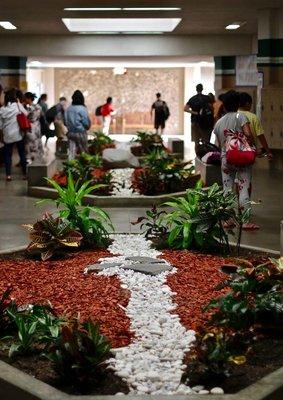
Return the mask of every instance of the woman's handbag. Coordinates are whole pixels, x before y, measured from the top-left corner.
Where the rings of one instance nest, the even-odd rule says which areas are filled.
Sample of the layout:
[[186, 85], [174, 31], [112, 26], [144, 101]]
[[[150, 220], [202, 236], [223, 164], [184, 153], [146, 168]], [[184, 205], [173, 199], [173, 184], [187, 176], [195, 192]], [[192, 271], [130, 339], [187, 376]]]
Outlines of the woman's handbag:
[[[226, 138], [226, 159], [227, 163], [239, 167], [243, 167], [251, 165], [255, 162], [257, 152], [255, 146], [249, 144], [247, 137], [243, 132], [237, 131], [235, 126], [235, 129], [228, 129], [223, 132]], [[237, 119], [239, 114], [238, 113], [236, 117]]]
[[26, 131], [31, 129], [31, 124], [26, 114], [21, 111], [19, 106], [18, 104], [19, 114], [17, 116], [17, 121], [21, 131]]

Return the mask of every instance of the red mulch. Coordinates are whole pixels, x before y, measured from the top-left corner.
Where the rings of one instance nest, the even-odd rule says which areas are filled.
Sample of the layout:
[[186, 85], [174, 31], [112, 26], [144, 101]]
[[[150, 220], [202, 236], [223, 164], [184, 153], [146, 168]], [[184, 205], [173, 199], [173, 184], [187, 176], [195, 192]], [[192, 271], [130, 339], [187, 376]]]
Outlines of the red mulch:
[[218, 291], [214, 288], [228, 277], [218, 269], [224, 263], [224, 259], [220, 257], [190, 252], [186, 250], [178, 251], [164, 250], [161, 258], [164, 258], [178, 269], [178, 273], [168, 276], [167, 283], [172, 291], [177, 293], [172, 299], [178, 306], [176, 310], [181, 319], [182, 324], [188, 329], [198, 330], [207, 320], [209, 316], [209, 312], [204, 313], [203, 308], [214, 298], [219, 297], [224, 290]]
[[83, 274], [84, 268], [88, 265], [96, 262], [102, 257], [110, 256], [109, 251], [99, 251], [78, 252], [65, 259], [53, 261], [40, 261], [21, 259], [10, 260], [5, 258], [0, 261], [0, 296], [10, 284], [13, 288], [12, 296], [18, 304], [35, 303], [43, 303], [49, 300], [58, 314], [77, 315], [79, 312], [82, 320], [90, 318], [100, 322], [102, 332], [110, 339], [113, 346], [117, 347], [129, 345], [132, 335], [130, 331], [130, 322], [124, 311], [120, 308], [119, 304], [126, 308], [130, 296], [129, 292], [121, 288], [119, 279], [115, 277], [98, 276], [93, 273]]

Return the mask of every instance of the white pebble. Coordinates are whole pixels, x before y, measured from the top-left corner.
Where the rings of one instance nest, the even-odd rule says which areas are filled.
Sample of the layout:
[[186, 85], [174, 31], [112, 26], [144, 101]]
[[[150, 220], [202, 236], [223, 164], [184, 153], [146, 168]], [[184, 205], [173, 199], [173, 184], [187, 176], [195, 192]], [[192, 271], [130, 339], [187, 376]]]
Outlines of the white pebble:
[[204, 389], [204, 386], [202, 385], [197, 385], [191, 388], [191, 389], [196, 392], [200, 392], [199, 391]]
[[222, 388], [218, 387], [215, 387], [209, 391], [211, 392], [209, 393], [214, 394], [224, 394], [224, 390]]

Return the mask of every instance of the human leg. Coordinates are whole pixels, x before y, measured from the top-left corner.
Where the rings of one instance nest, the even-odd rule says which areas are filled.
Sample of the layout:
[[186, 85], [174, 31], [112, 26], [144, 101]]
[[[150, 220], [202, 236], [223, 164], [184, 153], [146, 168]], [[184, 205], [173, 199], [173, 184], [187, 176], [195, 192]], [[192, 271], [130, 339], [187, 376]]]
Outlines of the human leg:
[[69, 146], [68, 159], [71, 160], [75, 159], [76, 155], [77, 145], [76, 147], [76, 142], [72, 140], [69, 139]]
[[5, 143], [4, 146], [4, 159], [6, 175], [6, 179], [9, 180], [11, 179], [11, 173], [12, 161], [12, 157], [13, 147], [14, 143]]
[[23, 174], [25, 177], [26, 173], [26, 169], [27, 163], [25, 151], [25, 147], [24, 140], [22, 140], [17, 142], [17, 148], [20, 159], [20, 162], [22, 169]]
[[111, 117], [110, 115], [108, 116], [103, 117], [103, 133], [107, 135], [109, 134], [110, 125], [111, 121]]
[[222, 178], [223, 188], [225, 192], [230, 191], [232, 191], [234, 186], [237, 169], [231, 165], [229, 164], [227, 164], [225, 156], [223, 156], [221, 162], [221, 168]]

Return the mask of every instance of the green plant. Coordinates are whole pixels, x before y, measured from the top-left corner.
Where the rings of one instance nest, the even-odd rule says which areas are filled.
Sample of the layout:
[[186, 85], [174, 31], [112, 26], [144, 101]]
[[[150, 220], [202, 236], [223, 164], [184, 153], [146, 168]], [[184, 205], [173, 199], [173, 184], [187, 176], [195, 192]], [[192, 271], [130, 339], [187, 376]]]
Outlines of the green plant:
[[240, 365], [245, 363], [246, 359], [244, 347], [238, 340], [237, 336], [218, 328], [214, 328], [209, 330], [205, 330], [200, 334], [197, 335], [197, 339], [191, 351], [190, 349], [188, 366], [190, 375], [196, 375], [199, 380], [200, 376], [203, 380], [213, 377], [215, 378], [229, 376], [229, 370], [232, 365]]
[[58, 338], [50, 348], [49, 352], [45, 356], [54, 363], [55, 368], [62, 377], [68, 380], [72, 380], [84, 382], [91, 378], [95, 377], [99, 371], [99, 368], [102, 362], [109, 356], [110, 346], [108, 341], [99, 331], [99, 325], [95, 324], [91, 321], [87, 321], [80, 326], [76, 320], [72, 323], [74, 324], [62, 326], [61, 333]]
[[89, 152], [92, 154], [97, 154], [101, 155], [103, 151], [107, 148], [114, 148], [115, 146], [114, 142], [107, 134], [106, 136], [103, 132], [97, 131], [99, 132], [93, 132], [92, 134], [93, 138], [88, 141], [89, 148]]
[[132, 222], [133, 225], [140, 224], [140, 229], [143, 230], [142, 234], [144, 234], [147, 239], [154, 240], [158, 240], [158, 242], [164, 242], [167, 237], [167, 229], [164, 225], [161, 216], [167, 213], [164, 211], [159, 211], [154, 204], [151, 209], [146, 212], [146, 216], [138, 218], [137, 222]]
[[[77, 183], [75, 184], [71, 173], [68, 174], [68, 183], [66, 188], [61, 188], [56, 182], [51, 179], [47, 179], [50, 185], [54, 187], [58, 193], [58, 197], [55, 201], [58, 207], [64, 207], [60, 211], [60, 218], [66, 218], [71, 224], [72, 228], [78, 230], [81, 234], [83, 238], [82, 243], [87, 246], [105, 246], [108, 242], [108, 232], [106, 228], [113, 228], [109, 217], [107, 213], [98, 207], [90, 206], [83, 206], [82, 203], [83, 198], [88, 194], [105, 186], [103, 185], [92, 185], [90, 181], [84, 182], [81, 186]], [[96, 218], [92, 217], [94, 214]]]
[[91, 173], [93, 169], [97, 168], [101, 168], [103, 163], [101, 155], [97, 154], [93, 155], [86, 153], [80, 153], [75, 159], [63, 162], [64, 168], [63, 170], [67, 177], [70, 172], [73, 177], [74, 181], [79, 181], [82, 183], [87, 180], [91, 179]]
[[0, 299], [0, 334], [6, 334], [11, 328], [11, 322], [8, 315], [7, 310], [14, 307], [14, 304], [10, 297], [12, 291], [12, 287], [8, 287], [3, 293]]
[[283, 298], [282, 287], [283, 273], [279, 263], [270, 260], [269, 262], [253, 267], [245, 266], [239, 268], [235, 277], [228, 280], [227, 285], [230, 290], [228, 293], [210, 302], [206, 309], [214, 309], [215, 313], [212, 316], [211, 323], [237, 330], [238, 331], [245, 331], [251, 329], [257, 324], [264, 325], [272, 323], [276, 324], [278, 322], [282, 324], [283, 309]]
[[200, 248], [211, 249], [217, 246], [224, 247], [229, 252], [228, 235], [224, 228], [225, 223], [232, 220], [237, 220], [237, 203], [236, 196], [231, 192], [224, 192], [216, 183], [208, 188], [203, 188], [200, 181], [194, 189], [189, 189], [184, 197], [177, 198], [165, 203], [165, 205], [172, 207], [173, 211], [164, 217], [168, 223], [170, 231], [168, 238], [168, 243], [170, 247], [187, 249], [188, 248]]
[[27, 252], [40, 252], [42, 261], [45, 261], [53, 256], [59, 250], [68, 247], [78, 248], [82, 239], [82, 236], [79, 232], [72, 228], [71, 223], [59, 217], [55, 218], [50, 214], [46, 213], [41, 220], [32, 225], [31, 224], [23, 225], [23, 227], [29, 230], [31, 242], [27, 248]]
[[132, 142], [137, 143], [142, 147], [142, 154], [147, 154], [151, 153], [154, 149], [158, 148], [164, 148], [162, 136], [158, 134], [144, 131], [137, 131], [137, 136], [136, 138], [132, 140]]

